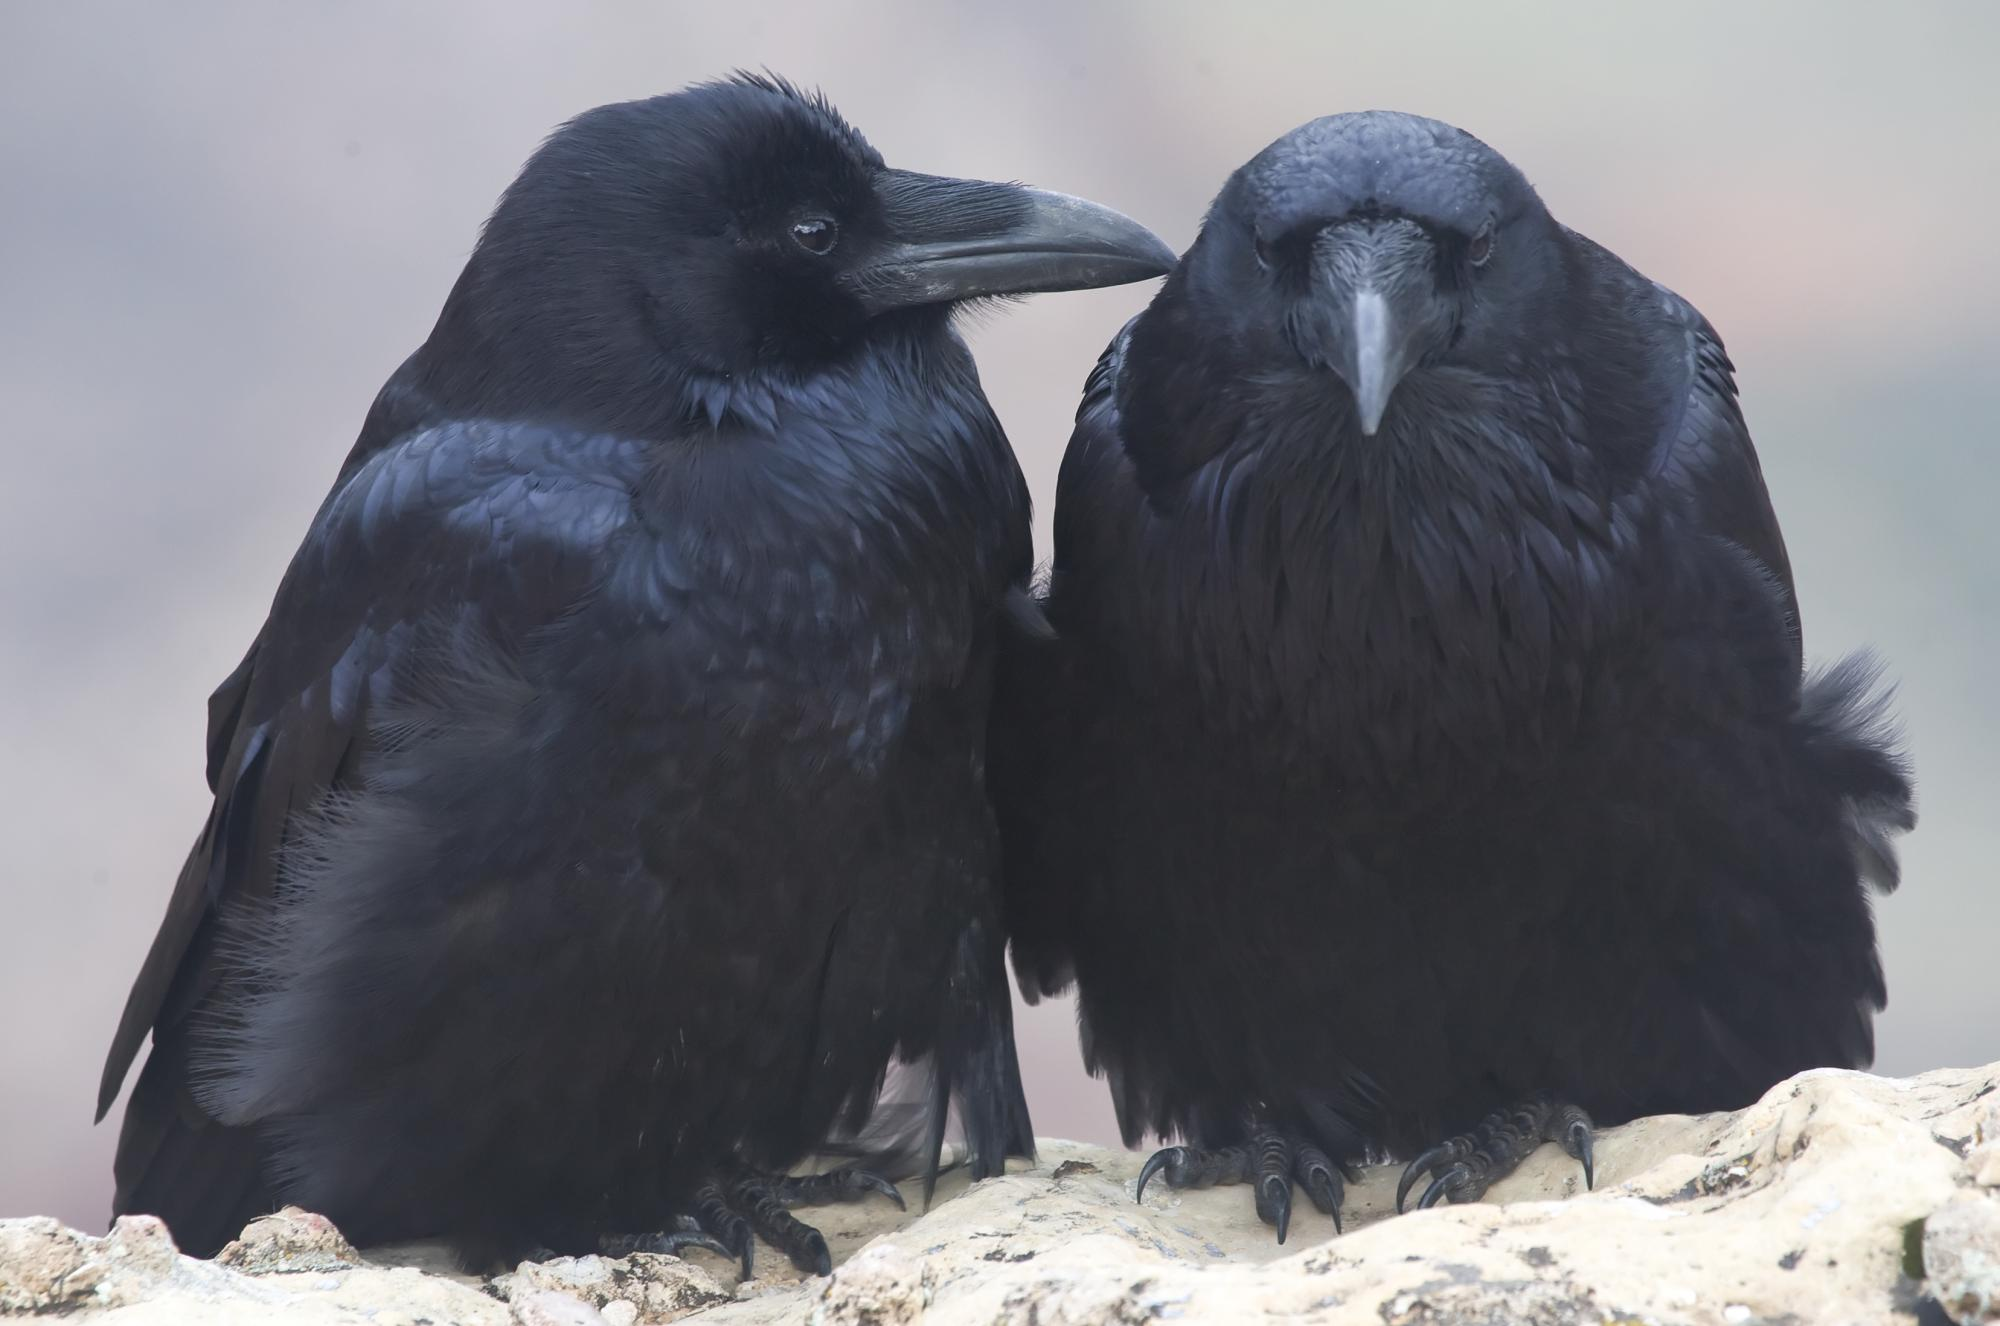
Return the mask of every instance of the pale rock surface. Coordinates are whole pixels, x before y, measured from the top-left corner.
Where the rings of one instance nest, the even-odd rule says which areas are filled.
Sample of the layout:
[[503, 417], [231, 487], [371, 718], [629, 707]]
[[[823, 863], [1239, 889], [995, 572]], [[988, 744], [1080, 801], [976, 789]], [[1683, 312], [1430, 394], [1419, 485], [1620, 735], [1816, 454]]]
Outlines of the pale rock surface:
[[674, 1321], [709, 1307], [734, 1301], [735, 1295], [706, 1272], [676, 1257], [638, 1254], [618, 1260], [597, 1256], [559, 1258], [543, 1263], [522, 1263], [515, 1272], [496, 1278], [492, 1288], [516, 1304], [553, 1292], [593, 1306], [610, 1326], [649, 1326]]
[[1549, 1146], [1476, 1205], [1392, 1217], [1395, 1169], [1371, 1170], [1349, 1190], [1343, 1238], [1300, 1196], [1288, 1246], [1278, 1247], [1241, 1187], [1176, 1194], [1157, 1184], [1141, 1206], [1131, 1196], [1141, 1155], [1044, 1141], [1039, 1164], [972, 1187], [948, 1178], [928, 1214], [906, 1218], [882, 1201], [813, 1210], [838, 1264], [831, 1279], [801, 1277], [770, 1248], [759, 1248], [757, 1280], [735, 1285], [733, 1265], [715, 1256], [557, 1259], [484, 1282], [454, 1273], [433, 1248], [351, 1250], [325, 1220], [293, 1209], [254, 1223], [214, 1264], [179, 1257], [157, 1221], [129, 1218], [98, 1239], [42, 1219], [0, 1221], [0, 1312], [37, 1312], [117, 1325], [370, 1322], [375, 1326], [628, 1326], [696, 1318], [705, 1326], [876, 1326], [1178, 1322], [1535, 1323], [2000, 1322], [2000, 1065], [1896, 1080], [1828, 1070], [1801, 1075], [1738, 1114], [1648, 1118], [1599, 1136], [1597, 1192], [1581, 1194], [1578, 1166]]

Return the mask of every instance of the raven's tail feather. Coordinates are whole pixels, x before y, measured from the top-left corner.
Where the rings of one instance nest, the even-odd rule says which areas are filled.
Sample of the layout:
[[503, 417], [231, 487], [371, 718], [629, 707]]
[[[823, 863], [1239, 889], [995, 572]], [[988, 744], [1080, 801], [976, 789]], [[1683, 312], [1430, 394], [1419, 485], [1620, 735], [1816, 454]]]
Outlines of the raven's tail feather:
[[1815, 770], [1846, 806], [1848, 841], [1859, 880], [1885, 894], [1898, 887], [1900, 872], [1894, 837], [1913, 828], [1917, 820], [1911, 770], [1889, 709], [1894, 689], [1882, 681], [1882, 662], [1863, 650], [1807, 677], [1800, 699], [1798, 717], [1807, 734]]
[[[1003, 943], [975, 923], [962, 938], [957, 980], [953, 982], [953, 1028], [943, 1053], [938, 1080], [947, 1085], [960, 1116], [974, 1179], [1002, 1174], [1007, 1157], [1034, 1157], [1034, 1135], [1019, 1069]], [[941, 1113], [934, 1101], [933, 1117]]]
[[[1034, 1134], [1019, 1069], [1013, 1030], [1011, 998], [1001, 944], [975, 921], [961, 937], [937, 1041], [931, 1052], [896, 1067], [864, 1123], [848, 1128], [821, 1147], [822, 1153], [899, 1180], [922, 1175], [927, 1206], [940, 1176], [963, 1164], [975, 1180], [1000, 1175], [1009, 1157], [1034, 1158]], [[964, 1139], [965, 1157], [944, 1164], [944, 1143], [955, 1115]]]

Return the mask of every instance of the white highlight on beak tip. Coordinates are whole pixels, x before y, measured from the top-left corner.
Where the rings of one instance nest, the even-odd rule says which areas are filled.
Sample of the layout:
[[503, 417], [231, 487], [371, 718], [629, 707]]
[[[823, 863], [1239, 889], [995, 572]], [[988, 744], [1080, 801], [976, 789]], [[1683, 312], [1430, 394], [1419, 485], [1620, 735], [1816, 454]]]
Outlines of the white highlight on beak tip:
[[1355, 380], [1352, 385], [1364, 434], [1372, 437], [1376, 433], [1388, 402], [1387, 359], [1390, 336], [1390, 320], [1387, 302], [1378, 291], [1363, 288], [1354, 297]]

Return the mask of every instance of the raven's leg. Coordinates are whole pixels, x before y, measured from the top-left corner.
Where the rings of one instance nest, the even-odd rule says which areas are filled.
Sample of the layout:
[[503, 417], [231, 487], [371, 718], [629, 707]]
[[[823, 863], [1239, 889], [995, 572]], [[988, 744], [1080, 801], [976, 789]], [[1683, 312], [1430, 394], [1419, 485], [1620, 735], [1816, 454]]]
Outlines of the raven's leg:
[[1582, 1164], [1587, 1189], [1594, 1185], [1593, 1132], [1591, 1120], [1583, 1110], [1542, 1094], [1510, 1109], [1495, 1111], [1470, 1132], [1446, 1140], [1421, 1154], [1406, 1167], [1397, 1187], [1397, 1209], [1402, 1212], [1407, 1194], [1420, 1177], [1433, 1176], [1417, 1205], [1421, 1210], [1447, 1198], [1455, 1204], [1479, 1200], [1491, 1183], [1507, 1175], [1544, 1142], [1556, 1142]]
[[1201, 1188], [1218, 1184], [1255, 1183], [1255, 1207], [1261, 1219], [1275, 1227], [1280, 1245], [1287, 1238], [1294, 1182], [1304, 1187], [1317, 1209], [1333, 1217], [1337, 1233], [1341, 1231], [1340, 1206], [1344, 1196], [1344, 1171], [1317, 1146], [1273, 1129], [1259, 1129], [1246, 1144], [1210, 1150], [1186, 1145], [1163, 1148], [1147, 1160], [1138, 1179], [1136, 1197], [1142, 1202], [1145, 1188], [1156, 1174], [1174, 1189]]

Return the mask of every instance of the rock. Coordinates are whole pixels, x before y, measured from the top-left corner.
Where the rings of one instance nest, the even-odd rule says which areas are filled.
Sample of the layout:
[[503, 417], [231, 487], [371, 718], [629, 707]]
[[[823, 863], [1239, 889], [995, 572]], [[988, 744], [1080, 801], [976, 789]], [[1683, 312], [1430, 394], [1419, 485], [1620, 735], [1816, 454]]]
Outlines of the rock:
[[2000, 1197], [1984, 1193], [1962, 1192], [1925, 1220], [1921, 1234], [1922, 1263], [1928, 1290], [1955, 1322], [1963, 1324], [2000, 1322]]
[[223, 1263], [182, 1257], [161, 1222], [150, 1217], [122, 1217], [101, 1239], [76, 1232], [50, 1219], [0, 1220], [0, 1312], [44, 1313], [74, 1322], [103, 1322], [126, 1326], [262, 1326], [265, 1322], [317, 1326], [511, 1326], [507, 1305], [474, 1288], [410, 1269], [344, 1263], [338, 1274], [315, 1271], [278, 1272], [269, 1262], [283, 1259], [277, 1250], [287, 1239], [321, 1259], [347, 1244], [323, 1218], [298, 1211], [254, 1221], [236, 1245], [252, 1263], [270, 1251], [266, 1274], [251, 1274]]
[[1578, 1166], [1548, 1146], [1476, 1205], [1392, 1216], [1395, 1169], [1369, 1170], [1348, 1192], [1346, 1236], [1299, 1198], [1288, 1246], [1279, 1247], [1240, 1186], [1177, 1194], [1155, 1185], [1142, 1206], [1131, 1198], [1140, 1155], [1046, 1140], [1038, 1164], [968, 1188], [962, 1175], [947, 1177], [931, 1210], [913, 1219], [878, 1201], [814, 1210], [837, 1264], [833, 1277], [798, 1279], [774, 1249], [759, 1249], [759, 1280], [736, 1286], [730, 1262], [704, 1253], [530, 1262], [487, 1284], [444, 1273], [435, 1249], [408, 1247], [355, 1253], [323, 1219], [293, 1210], [254, 1223], [221, 1261], [181, 1258], [157, 1221], [126, 1219], [100, 1240], [42, 1219], [0, 1221], [0, 1308], [137, 1326], [153, 1323], [371, 1323], [375, 1326], [622, 1326], [694, 1318], [708, 1326], [875, 1326], [1279, 1321], [1444, 1326], [1451, 1323], [1676, 1323], [2000, 1321], [2000, 1066], [1896, 1080], [1828, 1070], [1800, 1075], [1737, 1114], [1654, 1117], [1602, 1133], [1597, 1146], [1598, 1192], [1581, 1194]]
[[543, 1263], [523, 1262], [513, 1273], [496, 1278], [493, 1291], [511, 1300], [553, 1290], [592, 1306], [610, 1326], [657, 1326], [722, 1303], [734, 1302], [737, 1296], [706, 1272], [677, 1257], [636, 1252], [620, 1260], [596, 1256], [558, 1258]]
[[546, 1290], [529, 1290], [516, 1295], [511, 1301], [515, 1321], [521, 1326], [610, 1326], [610, 1318], [589, 1304], [569, 1294]]
[[162, 1221], [142, 1216], [120, 1218], [103, 1239], [82, 1235], [46, 1217], [0, 1222], [0, 1311], [65, 1313], [94, 1308], [111, 1308], [142, 1299], [171, 1286], [181, 1259]]
[[224, 1246], [215, 1257], [215, 1262], [253, 1274], [280, 1272], [333, 1272], [364, 1264], [360, 1256], [327, 1218], [290, 1205], [275, 1214], [258, 1219], [247, 1225], [238, 1239]]

